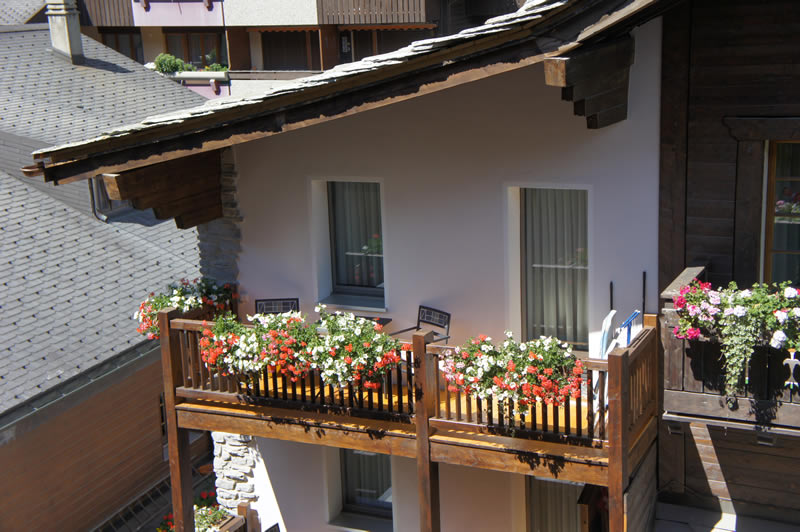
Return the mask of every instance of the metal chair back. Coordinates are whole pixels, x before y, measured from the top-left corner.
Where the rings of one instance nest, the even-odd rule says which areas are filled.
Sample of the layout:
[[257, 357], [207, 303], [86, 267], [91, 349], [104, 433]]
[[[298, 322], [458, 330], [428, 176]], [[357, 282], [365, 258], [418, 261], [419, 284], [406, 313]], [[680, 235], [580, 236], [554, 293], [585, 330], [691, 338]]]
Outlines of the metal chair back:
[[275, 299], [260, 299], [255, 301], [255, 310], [257, 314], [277, 314], [299, 310], [299, 298], [279, 298]]
[[449, 330], [451, 318], [451, 314], [440, 310], [425, 306], [419, 305], [418, 316], [417, 329], [420, 329], [422, 324], [426, 324], [436, 326], [444, 329], [444, 336], [449, 336]]

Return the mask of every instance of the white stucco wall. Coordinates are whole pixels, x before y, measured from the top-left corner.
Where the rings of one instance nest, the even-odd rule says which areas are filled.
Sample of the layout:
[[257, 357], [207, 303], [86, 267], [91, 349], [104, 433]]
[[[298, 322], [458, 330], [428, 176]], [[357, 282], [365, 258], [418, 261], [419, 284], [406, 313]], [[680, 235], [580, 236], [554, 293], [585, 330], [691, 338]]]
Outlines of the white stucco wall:
[[615, 282], [615, 306], [622, 316], [641, 306], [642, 271], [647, 271], [647, 311], [656, 312], [659, 131], [660, 24], [660, 19], [636, 30], [636, 60], [631, 70], [628, 120], [600, 130], [587, 130], [584, 118], [572, 115], [572, 103], [560, 101], [560, 89], [545, 86], [541, 67], [531, 67], [329, 123], [238, 146], [236, 150], [243, 221], [240, 280], [244, 296], [243, 311], [252, 312], [254, 298], [299, 297], [303, 311], [311, 313], [326, 284], [325, 213], [311, 211], [313, 193], [326, 179], [379, 181], [382, 187], [386, 306], [396, 329], [410, 325], [420, 303], [452, 312], [454, 342], [481, 333], [499, 336], [506, 327], [519, 332], [519, 241], [514, 229], [518, 213], [513, 198], [517, 187], [575, 187], [589, 189], [589, 317], [592, 343], [597, 344], [602, 319], [608, 311], [609, 281]]
[[179, 26], [186, 27], [224, 26], [223, 20], [223, 2], [219, 0], [213, 0], [211, 9], [207, 8], [203, 2], [177, 0], [168, 2], [151, 2], [146, 10], [141, 2], [133, 2], [132, 9], [134, 25], [140, 27], [148, 26], [169, 27]]
[[[339, 449], [284, 441], [256, 438], [256, 447], [260, 450], [262, 462], [257, 462], [253, 477], [260, 499], [251, 505], [257, 510], [263, 530], [276, 523], [281, 523], [281, 529], [290, 532], [328, 532], [345, 530], [328, 524], [340, 511], [341, 486], [339, 456]], [[492, 530], [508, 532], [524, 532], [525, 478], [520, 475], [448, 465], [440, 465], [441, 520], [443, 532], [475, 532]], [[419, 530], [419, 516], [415, 459], [392, 457], [393, 532], [414, 532]]]
[[229, 26], [270, 26], [293, 25], [314, 25], [318, 24], [317, 0], [225, 0], [224, 7], [225, 23]]

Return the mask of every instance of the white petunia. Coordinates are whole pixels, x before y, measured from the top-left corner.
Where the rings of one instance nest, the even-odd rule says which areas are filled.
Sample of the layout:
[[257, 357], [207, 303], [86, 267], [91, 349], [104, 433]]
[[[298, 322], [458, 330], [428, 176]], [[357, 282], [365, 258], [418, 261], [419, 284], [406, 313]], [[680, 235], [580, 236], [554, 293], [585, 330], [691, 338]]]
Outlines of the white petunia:
[[786, 287], [784, 291], [784, 297], [788, 298], [790, 299], [795, 298], [798, 296], [798, 292], [795, 288], [791, 287]]
[[770, 346], [777, 349], [781, 349], [786, 341], [787, 337], [783, 331], [779, 330], [774, 333], [770, 342]]

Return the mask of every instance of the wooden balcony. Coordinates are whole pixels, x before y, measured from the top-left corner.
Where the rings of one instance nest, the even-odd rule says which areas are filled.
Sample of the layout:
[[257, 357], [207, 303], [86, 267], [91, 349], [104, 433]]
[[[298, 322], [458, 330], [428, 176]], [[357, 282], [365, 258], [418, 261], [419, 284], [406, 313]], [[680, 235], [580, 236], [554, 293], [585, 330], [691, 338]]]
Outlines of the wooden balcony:
[[724, 395], [723, 376], [720, 346], [716, 341], [706, 340], [687, 341], [675, 338], [672, 331], [679, 321], [672, 304], [672, 297], [694, 278], [704, 279], [705, 270], [701, 267], [688, 268], [661, 293], [663, 304], [661, 319], [661, 340], [664, 347], [664, 419], [668, 421], [696, 422], [732, 428], [751, 429], [769, 428], [772, 432], [800, 436], [800, 389], [784, 387], [789, 375], [788, 366], [783, 364], [788, 354], [766, 347], [757, 348], [748, 367], [742, 391], [731, 397]]
[[425, 5], [432, 2], [436, 4], [435, 0], [320, 0], [320, 20], [321, 24], [350, 25], [406, 25], [425, 24], [431, 22], [427, 12], [432, 6]]
[[[561, 407], [539, 404], [526, 417], [514, 412], [514, 406], [448, 392], [438, 368], [438, 355], [450, 347], [429, 344], [432, 335], [415, 334], [412, 351], [402, 353], [402, 362], [378, 390], [332, 387], [322, 382], [317, 371], [293, 383], [270, 369], [245, 376], [227, 376], [209, 369], [200, 361], [198, 343], [203, 326], [201, 321], [180, 318], [175, 314], [161, 313], [162, 345], [169, 421], [175, 425], [175, 434], [188, 429], [212, 430], [397, 455], [416, 459], [420, 467], [420, 493], [437, 494], [435, 469], [440, 462], [586, 483], [609, 488], [612, 507], [625, 508], [624, 494], [632, 473], [649, 452], [657, 432], [658, 390], [658, 346], [655, 316], [648, 316], [648, 325], [629, 348], [615, 350], [607, 360], [585, 359], [583, 377], [586, 383], [581, 397]], [[169, 449], [174, 450], [176, 465], [181, 461], [179, 443]], [[430, 507], [423, 514], [438, 504], [431, 495]]]

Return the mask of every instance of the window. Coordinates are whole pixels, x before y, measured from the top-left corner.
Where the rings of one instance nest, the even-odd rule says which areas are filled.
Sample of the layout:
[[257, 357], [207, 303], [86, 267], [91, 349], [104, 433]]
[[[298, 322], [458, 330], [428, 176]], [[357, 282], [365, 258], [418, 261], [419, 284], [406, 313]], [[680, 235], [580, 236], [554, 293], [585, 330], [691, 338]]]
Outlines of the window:
[[767, 188], [766, 232], [764, 262], [764, 282], [796, 281], [800, 279], [800, 142], [777, 142], [771, 144]]
[[383, 263], [383, 244], [381, 222], [380, 193], [380, 185], [376, 183], [328, 182], [328, 192], [333, 294], [340, 294], [383, 297], [384, 276]]
[[588, 346], [588, 193], [584, 190], [552, 189], [521, 189], [521, 243], [523, 307], [522, 311], [523, 333], [527, 339], [536, 338], [542, 335], [553, 336], [584, 348]]
[[138, 31], [131, 32], [122, 30], [101, 29], [101, 36], [103, 44], [140, 63], [144, 63], [143, 56], [143, 51], [141, 35]]
[[320, 69], [319, 35], [317, 31], [275, 31], [275, 32], [261, 32], [263, 65], [265, 70], [316, 70]]
[[181, 59], [199, 69], [215, 63], [223, 65], [228, 65], [227, 57], [226, 40], [222, 32], [192, 31], [185, 31], [165, 30], [167, 53]]
[[341, 449], [342, 507], [345, 512], [364, 514], [385, 518], [392, 518], [392, 498], [390, 457], [386, 455], [346, 449]]

